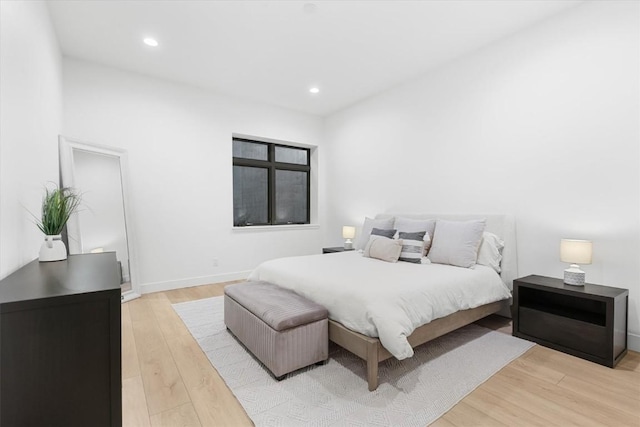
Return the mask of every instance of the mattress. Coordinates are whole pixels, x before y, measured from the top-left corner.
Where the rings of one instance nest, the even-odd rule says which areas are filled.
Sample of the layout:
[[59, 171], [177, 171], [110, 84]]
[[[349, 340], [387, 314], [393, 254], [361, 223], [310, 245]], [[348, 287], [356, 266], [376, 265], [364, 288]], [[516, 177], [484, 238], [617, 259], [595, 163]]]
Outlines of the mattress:
[[264, 280], [292, 290], [326, 307], [329, 312], [329, 318], [352, 330], [371, 337], [378, 337], [383, 345], [392, 355], [401, 360], [412, 356], [414, 351], [406, 339], [416, 328], [453, 313], [509, 298], [510, 292], [497, 273], [489, 267], [477, 265], [471, 269], [437, 264], [416, 264], [404, 262], [391, 263], [364, 257], [357, 251], [339, 253], [282, 258], [261, 263], [250, 275], [249, 280]]

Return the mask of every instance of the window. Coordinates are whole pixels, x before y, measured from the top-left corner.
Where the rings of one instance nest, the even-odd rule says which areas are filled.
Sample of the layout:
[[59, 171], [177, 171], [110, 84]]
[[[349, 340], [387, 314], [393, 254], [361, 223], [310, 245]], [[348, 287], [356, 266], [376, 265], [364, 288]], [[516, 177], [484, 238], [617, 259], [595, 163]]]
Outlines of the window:
[[310, 153], [309, 149], [237, 138], [233, 138], [233, 184], [234, 226], [280, 225], [289, 224], [310, 224]]

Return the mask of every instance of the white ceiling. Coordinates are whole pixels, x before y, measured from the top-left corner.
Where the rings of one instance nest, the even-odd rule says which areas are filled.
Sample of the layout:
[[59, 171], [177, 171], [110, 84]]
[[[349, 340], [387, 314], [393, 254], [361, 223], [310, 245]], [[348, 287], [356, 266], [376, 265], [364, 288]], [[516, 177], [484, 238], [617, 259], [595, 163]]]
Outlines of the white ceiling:
[[[220, 92], [319, 115], [326, 115], [423, 73], [432, 68], [580, 3], [576, 1], [530, 0], [359, 1], [50, 1], [49, 6], [63, 54], [153, 76], [213, 89]], [[156, 37], [161, 45], [152, 49], [141, 42], [144, 36]], [[315, 85], [322, 91], [316, 95], [309, 94], [308, 89]]]

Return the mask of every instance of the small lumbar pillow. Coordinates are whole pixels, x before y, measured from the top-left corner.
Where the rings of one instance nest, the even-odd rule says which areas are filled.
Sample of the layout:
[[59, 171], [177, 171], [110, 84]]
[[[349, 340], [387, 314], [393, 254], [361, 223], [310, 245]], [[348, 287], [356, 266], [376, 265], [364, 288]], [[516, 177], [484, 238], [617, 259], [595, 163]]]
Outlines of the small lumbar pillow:
[[375, 235], [378, 236], [382, 236], [391, 239], [394, 237], [397, 231], [396, 229], [385, 229], [373, 228], [371, 232], [371, 236]]
[[403, 242], [401, 253], [399, 257], [399, 261], [402, 261], [414, 263], [421, 263], [422, 258], [424, 255], [424, 250], [426, 242], [424, 240], [427, 231], [421, 231], [419, 232], [399, 232], [399, 237]]
[[402, 240], [396, 240], [374, 235], [370, 239], [364, 249], [363, 256], [378, 259], [389, 262], [397, 262], [401, 252], [403, 243]]
[[395, 220], [394, 227], [400, 232], [416, 232], [425, 231], [426, 233], [424, 238], [425, 244], [425, 256], [430, 247], [435, 228], [436, 220], [432, 219], [416, 219], [401, 217], [397, 217]]
[[370, 235], [373, 228], [386, 229], [393, 229], [394, 218], [393, 217], [385, 219], [373, 219], [366, 217], [359, 237], [356, 242], [355, 249], [360, 250], [364, 249], [369, 240]]
[[504, 242], [495, 234], [488, 232], [484, 232], [483, 237], [478, 252], [477, 264], [488, 266], [494, 269], [499, 275], [501, 272], [500, 264], [502, 259], [502, 251], [504, 247]]
[[478, 250], [485, 226], [485, 220], [457, 221], [437, 220], [432, 245], [428, 256], [432, 263], [445, 264], [467, 268], [475, 266], [478, 255]]

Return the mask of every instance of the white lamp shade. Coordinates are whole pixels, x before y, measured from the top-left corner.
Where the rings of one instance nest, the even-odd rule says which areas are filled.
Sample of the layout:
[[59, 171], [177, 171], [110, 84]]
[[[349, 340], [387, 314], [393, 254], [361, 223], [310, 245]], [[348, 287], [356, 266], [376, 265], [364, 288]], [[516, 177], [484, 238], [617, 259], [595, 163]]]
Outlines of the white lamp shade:
[[592, 242], [587, 240], [562, 239], [560, 247], [560, 257], [562, 262], [573, 264], [592, 264]]
[[342, 237], [345, 239], [353, 239], [355, 236], [355, 227], [351, 226], [343, 226], [342, 231]]

